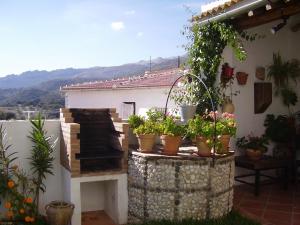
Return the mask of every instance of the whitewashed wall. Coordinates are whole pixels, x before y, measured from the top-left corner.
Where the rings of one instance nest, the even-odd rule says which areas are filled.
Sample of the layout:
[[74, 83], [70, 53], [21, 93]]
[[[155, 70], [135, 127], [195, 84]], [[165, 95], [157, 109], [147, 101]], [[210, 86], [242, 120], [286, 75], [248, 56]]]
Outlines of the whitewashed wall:
[[[245, 47], [248, 54], [247, 60], [243, 62], [237, 61], [229, 48], [226, 48], [224, 52], [224, 62], [227, 62], [235, 68], [235, 72], [241, 71], [249, 74], [247, 84], [243, 86], [238, 85], [236, 79], [234, 82], [233, 91], [237, 90], [241, 91], [239, 95], [232, 98], [236, 109], [235, 113], [238, 121], [238, 130], [237, 137], [247, 135], [251, 132], [257, 135], [263, 134], [265, 129], [263, 125], [264, 120], [267, 114], [288, 114], [288, 110], [282, 103], [280, 98], [273, 95], [273, 99], [272, 103], [264, 113], [260, 114], [254, 114], [254, 82], [262, 82], [255, 77], [256, 67], [263, 66], [266, 68], [272, 63], [272, 54], [279, 51], [285, 61], [294, 58], [300, 59], [300, 32], [291, 32], [289, 27], [299, 21], [300, 15], [289, 18], [287, 26], [286, 26], [276, 34], [272, 35], [270, 32], [271, 27], [282, 21], [275, 21], [271, 23], [257, 27], [249, 30], [249, 32], [265, 35], [265, 38], [256, 40], [253, 42], [245, 42]], [[296, 111], [300, 110], [300, 87], [294, 89], [297, 91], [299, 98], [299, 103], [292, 109]], [[273, 92], [274, 90], [274, 84], [273, 86]]]
[[[99, 90], [91, 90], [73, 91], [69, 91], [65, 94], [66, 98], [66, 107], [69, 108], [116, 108], [118, 113], [122, 116], [122, 102], [136, 102], [136, 113], [143, 112], [145, 108], [148, 109], [154, 107], [164, 108], [166, 103], [167, 95], [169, 88], [142, 88], [138, 89], [121, 89]], [[171, 100], [167, 108], [174, 108], [174, 104]]]
[[[30, 164], [28, 159], [30, 156], [30, 152], [32, 144], [28, 136], [31, 130], [31, 125], [28, 120], [22, 121], [0, 121], [0, 122], [6, 130], [8, 143], [12, 145], [8, 152], [17, 152], [18, 160], [14, 162], [16, 164], [25, 171], [29, 174], [32, 174], [30, 168]], [[63, 198], [62, 188], [61, 173], [59, 145], [59, 139], [55, 149], [54, 154], [55, 158], [53, 171], [54, 175], [47, 175], [47, 180], [46, 178], [45, 184], [47, 188], [45, 194], [41, 193], [40, 202], [40, 212], [44, 212], [45, 205], [51, 201], [58, 200], [62, 200]], [[45, 123], [45, 127], [47, 134], [52, 136], [55, 138], [60, 138], [60, 121], [56, 120], [47, 120]]]

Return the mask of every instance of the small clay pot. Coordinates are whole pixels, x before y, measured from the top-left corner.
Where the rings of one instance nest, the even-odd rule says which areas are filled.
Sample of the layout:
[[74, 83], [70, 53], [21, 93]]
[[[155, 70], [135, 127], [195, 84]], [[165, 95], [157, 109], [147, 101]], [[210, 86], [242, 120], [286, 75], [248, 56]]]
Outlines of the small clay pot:
[[237, 72], [236, 76], [238, 84], [241, 85], [245, 85], [247, 82], [248, 74], [244, 72]]
[[161, 135], [161, 139], [163, 147], [164, 147], [163, 152], [163, 154], [172, 156], [173, 155], [177, 155], [178, 151], [179, 151], [179, 147], [181, 143], [182, 138], [179, 136]]
[[260, 80], [265, 80], [265, 68], [263, 67], [259, 67], [257, 68], [256, 69], [256, 78]]
[[252, 160], [256, 161], [261, 159], [263, 155], [261, 151], [260, 150], [250, 149], [246, 149], [246, 156], [251, 160]]
[[197, 136], [196, 139], [196, 144], [198, 151], [198, 155], [203, 157], [207, 157], [211, 156], [211, 150], [207, 144], [206, 142], [207, 140], [208, 139], [202, 136]]
[[148, 153], [152, 152], [153, 147], [155, 142], [155, 137], [157, 137], [153, 134], [148, 134], [140, 135], [142, 134], [138, 135], [137, 134], [138, 139], [139, 147], [140, 152], [144, 153]]

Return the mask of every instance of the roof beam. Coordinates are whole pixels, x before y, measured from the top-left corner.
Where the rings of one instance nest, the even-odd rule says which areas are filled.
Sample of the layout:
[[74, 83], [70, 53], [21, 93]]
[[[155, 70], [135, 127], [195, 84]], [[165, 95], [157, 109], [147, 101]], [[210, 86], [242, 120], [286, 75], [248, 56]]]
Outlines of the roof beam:
[[300, 13], [300, 1], [296, 1], [289, 4], [284, 5], [258, 15], [250, 17], [237, 18], [233, 21], [238, 28], [243, 30], [261, 25], [280, 19], [284, 16], [291, 16]]

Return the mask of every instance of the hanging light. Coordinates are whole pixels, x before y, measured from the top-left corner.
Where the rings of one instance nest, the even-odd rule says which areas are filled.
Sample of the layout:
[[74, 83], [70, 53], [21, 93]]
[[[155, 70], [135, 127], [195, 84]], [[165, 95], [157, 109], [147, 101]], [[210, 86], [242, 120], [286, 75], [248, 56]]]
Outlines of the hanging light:
[[267, 11], [271, 10], [272, 8], [271, 4], [266, 4], [265, 8], [266, 8]]
[[284, 19], [283, 17], [283, 22], [282, 22], [275, 26], [270, 29], [272, 30], [270, 30], [273, 35], [275, 34], [287, 24], [287, 19], [288, 19], [286, 16]]
[[252, 10], [251, 9], [248, 13], [248, 17], [252, 17], [254, 14]]

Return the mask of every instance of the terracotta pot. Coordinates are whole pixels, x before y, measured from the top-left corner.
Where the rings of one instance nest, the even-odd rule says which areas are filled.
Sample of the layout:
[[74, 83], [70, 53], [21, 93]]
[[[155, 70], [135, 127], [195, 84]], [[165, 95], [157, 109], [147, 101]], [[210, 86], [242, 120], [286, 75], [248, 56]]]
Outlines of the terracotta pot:
[[265, 80], [265, 68], [263, 67], [260, 67], [256, 68], [256, 78], [258, 78], [260, 80]]
[[217, 149], [216, 153], [217, 152], [219, 154], [227, 154], [229, 151], [229, 145], [231, 136], [229, 135], [223, 135], [220, 137], [220, 141], [222, 145], [220, 149]]
[[200, 156], [207, 157], [211, 156], [211, 151], [209, 147], [206, 142], [207, 140], [207, 138], [201, 136], [197, 136], [196, 139], [196, 143], [198, 151], [198, 155]]
[[70, 224], [74, 209], [74, 204], [69, 203], [61, 201], [52, 201], [47, 205], [45, 206], [47, 217], [47, 219], [50, 225], [66, 225]]
[[248, 74], [243, 72], [237, 72], [236, 76], [238, 84], [241, 85], [245, 85], [247, 82]]
[[223, 106], [222, 107], [222, 111], [225, 112], [232, 114], [233, 114], [235, 110], [235, 106], [234, 105], [230, 99], [226, 99], [224, 102]]
[[262, 153], [260, 150], [250, 149], [246, 149], [246, 155], [249, 159], [254, 160], [259, 160], [261, 159], [263, 154]]
[[148, 153], [152, 152], [152, 149], [154, 145], [155, 141], [155, 139], [156, 135], [152, 134], [146, 134], [142, 135], [137, 135], [138, 139], [139, 147], [140, 152], [144, 153]]
[[232, 77], [234, 73], [234, 68], [233, 68], [229, 66], [225, 66], [223, 72], [224, 76], [229, 79], [232, 78]]
[[181, 108], [180, 109], [181, 121], [186, 122], [190, 119], [192, 119], [194, 116], [195, 115], [197, 106], [191, 105], [183, 105], [179, 107]]
[[168, 155], [177, 155], [181, 141], [182, 138], [180, 136], [176, 136], [162, 135], [161, 137], [162, 143], [163, 147], [164, 145], [163, 154]]

